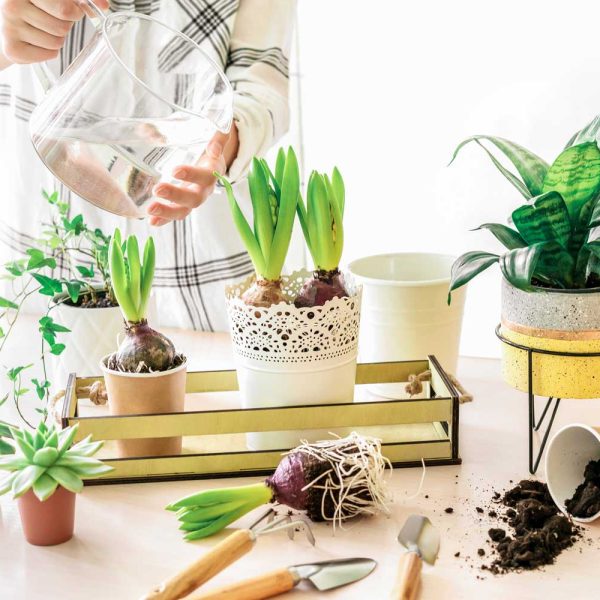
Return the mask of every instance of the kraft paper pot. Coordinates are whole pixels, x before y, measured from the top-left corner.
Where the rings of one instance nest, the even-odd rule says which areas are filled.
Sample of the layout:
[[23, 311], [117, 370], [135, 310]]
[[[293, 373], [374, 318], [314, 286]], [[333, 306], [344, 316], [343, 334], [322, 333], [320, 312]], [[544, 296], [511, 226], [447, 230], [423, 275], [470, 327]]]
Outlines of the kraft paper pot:
[[40, 546], [49, 546], [64, 543], [72, 538], [74, 530], [76, 495], [59, 485], [56, 490], [48, 499], [43, 502], [39, 500], [31, 489], [17, 500], [23, 531], [26, 539], [30, 544]]
[[[128, 373], [111, 370], [106, 367], [108, 356], [103, 358], [100, 364], [104, 377], [108, 398], [109, 411], [111, 415], [134, 415], [176, 413], [184, 411], [186, 379], [186, 363], [168, 371], [152, 373]], [[177, 455], [181, 453], [182, 441], [181, 436], [171, 437], [147, 438], [117, 440], [117, 445], [119, 457], [126, 458], [132, 457]]]
[[[503, 279], [502, 290], [502, 308], [501, 335], [508, 340], [524, 347], [561, 352], [590, 353], [600, 353], [600, 290], [553, 290], [537, 288], [533, 291], [519, 290]], [[583, 399], [600, 397], [600, 379], [597, 375], [600, 367], [600, 357], [575, 357], [532, 353], [533, 394], [550, 397]], [[523, 392], [528, 392], [528, 352], [505, 343], [502, 346], [502, 364], [504, 380], [510, 385]]]
[[[246, 305], [240, 297], [253, 282], [253, 278], [249, 278], [241, 284], [227, 289], [227, 305], [242, 404], [243, 408], [258, 408], [278, 406], [296, 406], [353, 402], [360, 315], [361, 289], [348, 277], [345, 282], [350, 297], [330, 299], [324, 306], [301, 308], [294, 307], [293, 302], [303, 283], [311, 274], [307, 271], [300, 271], [282, 278], [282, 289], [287, 301], [264, 309]], [[327, 432], [299, 428], [293, 431], [271, 432], [247, 432], [247, 445], [253, 450], [286, 449], [294, 447], [303, 439], [314, 441], [328, 435]]]
[[447, 304], [451, 267], [456, 258], [448, 255], [425, 253], [397, 253], [364, 257], [351, 262], [348, 269], [363, 288], [360, 339], [360, 360], [367, 362], [382, 362], [423, 359], [431, 354], [435, 355], [446, 370], [451, 373], [456, 373], [465, 297], [465, 287], [453, 292], [451, 306]]
[[[572, 424], [564, 427], [556, 433], [550, 441], [545, 460], [546, 479], [551, 496], [556, 504], [564, 513], [568, 514], [565, 504], [566, 500], [572, 498], [576, 489], [584, 480], [584, 471], [587, 464], [592, 460], [600, 460], [600, 428], [581, 424]], [[590, 522], [600, 517], [600, 512], [588, 518], [580, 518], [572, 516], [573, 520], [580, 522]]]

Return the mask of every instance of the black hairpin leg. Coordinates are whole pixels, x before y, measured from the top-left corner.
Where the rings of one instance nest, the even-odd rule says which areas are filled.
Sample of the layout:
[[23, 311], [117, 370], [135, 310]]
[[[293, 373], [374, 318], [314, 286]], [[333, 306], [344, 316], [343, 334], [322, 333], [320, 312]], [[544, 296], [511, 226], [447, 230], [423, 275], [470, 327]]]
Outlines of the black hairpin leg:
[[[533, 392], [533, 378], [532, 357], [533, 353], [530, 349], [528, 352], [528, 385], [529, 407], [529, 471], [532, 475], [536, 473], [547, 443], [548, 439], [561, 399], [557, 398], [549, 397], [538, 422], [536, 424], [535, 413], [535, 396]], [[534, 432], [539, 431], [545, 419], [549, 409], [554, 400], [554, 405], [550, 413], [550, 417], [543, 435], [543, 437], [534, 463], [533, 436]]]

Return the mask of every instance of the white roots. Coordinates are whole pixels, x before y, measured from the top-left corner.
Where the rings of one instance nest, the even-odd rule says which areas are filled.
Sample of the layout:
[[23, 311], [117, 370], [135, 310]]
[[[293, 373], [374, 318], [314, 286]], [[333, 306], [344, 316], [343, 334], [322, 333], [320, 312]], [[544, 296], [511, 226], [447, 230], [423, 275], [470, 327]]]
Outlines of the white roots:
[[[390, 461], [381, 454], [381, 443], [380, 439], [362, 436], [353, 431], [348, 437], [309, 444], [305, 441], [292, 451], [304, 453], [322, 462], [328, 462], [332, 468], [325, 472], [306, 485], [304, 489], [313, 488], [323, 490], [321, 509], [323, 518], [341, 527], [343, 520], [362, 514], [375, 514], [380, 511], [389, 514], [388, 504], [390, 500], [384, 475], [386, 467], [391, 468]], [[327, 515], [325, 505], [328, 498], [335, 508], [333, 516]]]

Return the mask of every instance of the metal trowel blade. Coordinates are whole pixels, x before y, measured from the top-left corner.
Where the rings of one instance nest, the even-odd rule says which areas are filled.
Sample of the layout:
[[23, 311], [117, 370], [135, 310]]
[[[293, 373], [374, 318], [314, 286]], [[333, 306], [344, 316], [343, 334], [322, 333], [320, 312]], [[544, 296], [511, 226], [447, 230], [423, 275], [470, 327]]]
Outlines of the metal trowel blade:
[[434, 564], [438, 554], [440, 545], [440, 536], [439, 532], [432, 524], [428, 518], [420, 515], [411, 515], [407, 520], [399, 533], [398, 538], [399, 543], [405, 547], [407, 551], [418, 553], [424, 561], [432, 565]]

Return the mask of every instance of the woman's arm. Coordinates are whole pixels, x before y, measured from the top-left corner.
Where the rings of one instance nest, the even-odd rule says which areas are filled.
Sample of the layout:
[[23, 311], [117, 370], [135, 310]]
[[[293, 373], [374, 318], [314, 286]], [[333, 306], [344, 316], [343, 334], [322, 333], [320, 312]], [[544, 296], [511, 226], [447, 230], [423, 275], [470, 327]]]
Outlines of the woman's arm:
[[150, 224], [162, 225], [172, 220], [184, 218], [213, 192], [216, 181], [211, 172], [216, 170], [222, 173], [228, 171], [230, 179], [237, 180], [244, 176], [253, 156], [265, 154], [287, 130], [289, 125], [288, 86], [288, 65], [295, 11], [295, 0], [241, 0], [231, 37], [226, 72], [234, 90], [234, 123], [229, 139], [218, 135], [215, 144], [211, 143], [197, 165], [181, 167], [172, 174], [186, 183], [180, 186], [162, 183], [155, 188], [154, 194], [165, 201], [156, 201], [149, 206]]

